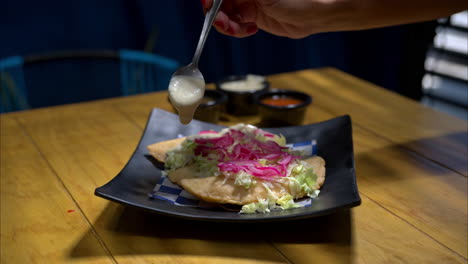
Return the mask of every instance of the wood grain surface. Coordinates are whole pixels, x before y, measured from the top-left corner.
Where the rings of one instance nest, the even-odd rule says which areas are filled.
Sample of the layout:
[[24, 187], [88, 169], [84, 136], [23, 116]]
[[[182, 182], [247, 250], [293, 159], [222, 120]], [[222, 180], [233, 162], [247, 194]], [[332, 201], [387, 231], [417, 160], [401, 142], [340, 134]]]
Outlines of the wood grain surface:
[[[101, 243], [99, 237], [92, 231], [92, 227], [80, 210], [79, 205], [75, 202], [36, 147], [34, 143], [22, 129], [14, 118], [2, 116], [0, 120], [1, 124], [1, 153], [0, 157], [1, 216], [1, 263], [112, 263], [111, 256]], [[75, 255], [84, 255], [84, 258], [74, 258]], [[75, 244], [80, 241], [80, 245]]]
[[[293, 222], [287, 229], [275, 224], [251, 225], [217, 224], [174, 219], [122, 206], [94, 196], [94, 189], [108, 182], [121, 170], [132, 154], [140, 138], [151, 109], [156, 107], [173, 112], [164, 92], [110, 99], [1, 115], [1, 263], [43, 263], [46, 259], [53, 263], [352, 263], [466, 263], [467, 259], [467, 123], [463, 121], [427, 108], [415, 102], [331, 68], [273, 75], [268, 78], [274, 88], [283, 88], [303, 91], [313, 96], [313, 104], [307, 108], [304, 124], [319, 122], [344, 114], [350, 114], [353, 122], [353, 132], [358, 185], [362, 199], [362, 205], [354, 209], [327, 216]], [[236, 117], [225, 115], [219, 124], [226, 125], [242, 122], [257, 124], [260, 120], [258, 116]]]

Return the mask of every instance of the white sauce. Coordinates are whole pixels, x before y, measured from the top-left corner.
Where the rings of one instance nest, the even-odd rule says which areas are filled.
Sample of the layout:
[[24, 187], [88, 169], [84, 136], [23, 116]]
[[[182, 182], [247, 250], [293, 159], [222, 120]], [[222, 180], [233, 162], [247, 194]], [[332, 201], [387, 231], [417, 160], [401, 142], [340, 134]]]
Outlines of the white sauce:
[[205, 88], [205, 83], [203, 79], [187, 76], [176, 76], [171, 79], [169, 86], [169, 97], [173, 105], [177, 110], [179, 115], [179, 119], [182, 124], [188, 124], [193, 118], [196, 109], [200, 103], [203, 97]]
[[263, 88], [263, 83], [266, 79], [262, 76], [248, 74], [245, 79], [227, 82], [222, 84], [221, 87], [223, 90], [237, 92], [254, 91], [259, 90]]

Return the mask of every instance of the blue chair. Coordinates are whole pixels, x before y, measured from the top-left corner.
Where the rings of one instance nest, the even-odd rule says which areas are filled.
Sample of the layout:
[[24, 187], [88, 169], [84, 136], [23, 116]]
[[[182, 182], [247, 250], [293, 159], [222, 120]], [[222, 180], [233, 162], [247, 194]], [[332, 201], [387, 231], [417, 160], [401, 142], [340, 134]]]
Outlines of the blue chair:
[[172, 59], [159, 55], [133, 50], [121, 50], [119, 51], [62, 51], [39, 55], [20, 57], [21, 56], [10, 57], [0, 60], [0, 112], [8, 112], [40, 107], [84, 101], [119, 96], [124, 96], [155, 91], [166, 90], [172, 73], [179, 67], [179, 63]]
[[120, 71], [122, 95], [129, 95], [167, 89], [170, 78], [179, 65], [176, 61], [159, 55], [129, 50], [120, 50]]
[[16, 56], [0, 60], [0, 112], [6, 112], [27, 109], [31, 108], [30, 107], [27, 100], [27, 92], [25, 86], [24, 78], [24, 74], [22, 69], [23, 63], [22, 57]]

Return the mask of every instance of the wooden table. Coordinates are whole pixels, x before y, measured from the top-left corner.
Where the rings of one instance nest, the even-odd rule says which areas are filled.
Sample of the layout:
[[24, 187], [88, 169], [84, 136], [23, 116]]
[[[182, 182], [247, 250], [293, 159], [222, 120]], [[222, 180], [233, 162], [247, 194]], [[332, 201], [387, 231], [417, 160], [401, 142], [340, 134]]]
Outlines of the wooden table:
[[[467, 263], [467, 137], [468, 125], [465, 121], [434, 111], [415, 102], [331, 68], [273, 75], [269, 77], [273, 87], [294, 89], [307, 92], [314, 97], [314, 102], [307, 110], [305, 123], [314, 123], [349, 113], [352, 118], [358, 185], [363, 204], [351, 210], [323, 217], [304, 220], [286, 228], [287, 224], [262, 226], [232, 224], [226, 225], [180, 220], [125, 207], [94, 196], [94, 189], [108, 182], [123, 168], [138, 142], [150, 111], [154, 107], [172, 111], [164, 92], [54, 107], [1, 115], [1, 263], [257, 263]], [[220, 122], [225, 125], [240, 121], [253, 121], [254, 117]]]

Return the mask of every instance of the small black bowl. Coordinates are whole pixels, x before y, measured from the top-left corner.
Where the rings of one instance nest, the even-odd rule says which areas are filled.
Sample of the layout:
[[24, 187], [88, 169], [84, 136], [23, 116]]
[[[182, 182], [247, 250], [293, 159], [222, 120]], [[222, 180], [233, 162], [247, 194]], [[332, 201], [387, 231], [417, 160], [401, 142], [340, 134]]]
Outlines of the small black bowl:
[[219, 121], [221, 114], [225, 111], [226, 103], [228, 99], [227, 95], [221, 91], [215, 90], [205, 90], [204, 97], [202, 103], [198, 107], [194, 114], [194, 119], [212, 123], [216, 123]]
[[[254, 96], [254, 101], [258, 108], [258, 111], [261, 118], [261, 126], [279, 126], [302, 125], [304, 118], [307, 106], [311, 104], [313, 98], [307, 94], [300, 92], [290, 90], [272, 89], [274, 90], [258, 92]], [[286, 99], [291, 99], [297, 101], [297, 103], [284, 105], [275, 105], [265, 102], [266, 99], [271, 99], [276, 101], [277, 104], [281, 99], [284, 103]]]
[[[194, 119], [207, 122], [214, 123], [218, 122], [222, 113], [225, 112], [226, 103], [228, 99], [226, 94], [224, 92], [216, 90], [211, 90], [207, 89], [204, 93], [204, 96], [201, 103], [197, 108], [194, 114]], [[177, 114], [177, 111], [170, 101], [169, 96], [167, 99], [172, 106], [173, 111]]]
[[247, 91], [234, 91], [223, 89], [223, 84], [234, 81], [246, 80], [247, 75], [232, 75], [216, 83], [216, 89], [222, 91], [227, 95], [228, 99], [226, 106], [226, 113], [233, 115], [253, 115], [257, 113], [257, 108], [253, 100], [253, 95], [259, 92], [268, 90], [270, 86], [269, 82], [265, 79], [261, 84], [261, 85], [258, 89]]

